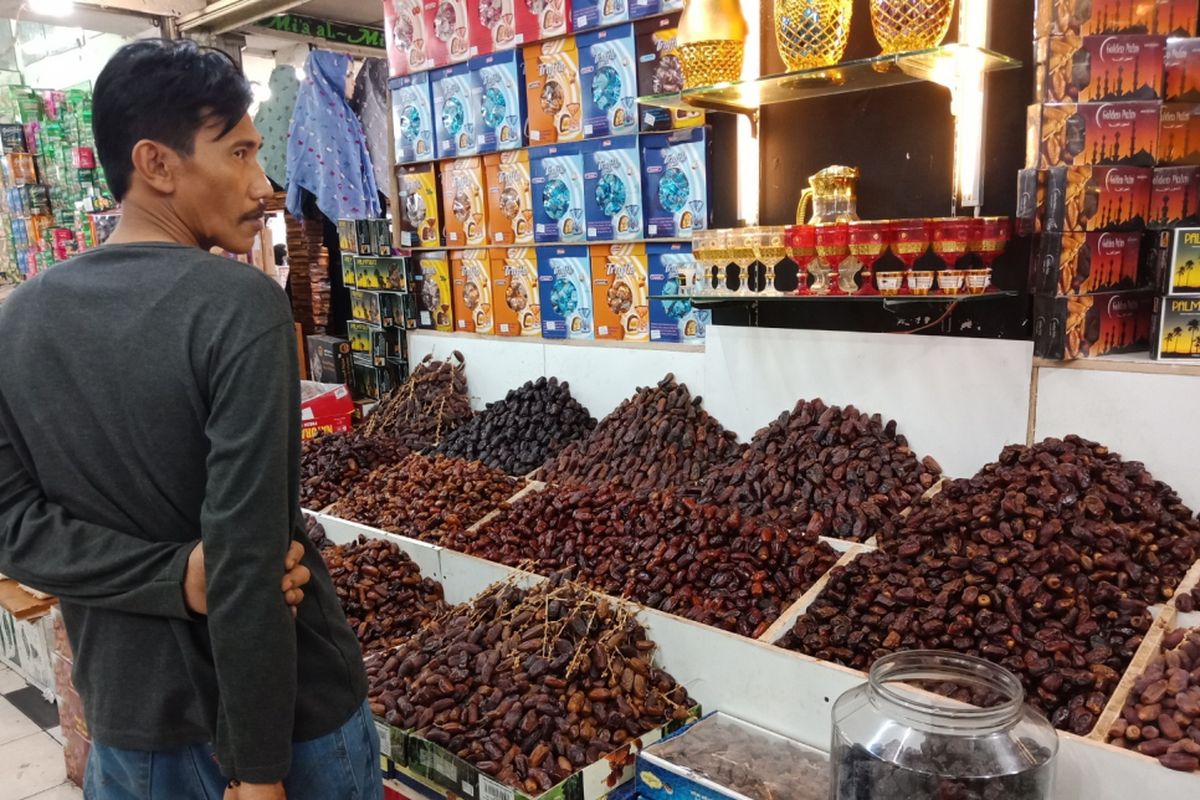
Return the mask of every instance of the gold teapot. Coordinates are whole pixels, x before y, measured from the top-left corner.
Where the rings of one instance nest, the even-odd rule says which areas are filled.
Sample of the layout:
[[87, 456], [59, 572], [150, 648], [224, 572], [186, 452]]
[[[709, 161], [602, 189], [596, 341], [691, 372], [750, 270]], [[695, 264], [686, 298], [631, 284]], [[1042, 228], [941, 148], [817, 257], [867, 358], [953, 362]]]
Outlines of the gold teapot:
[[[809, 177], [809, 187], [803, 190], [797, 208], [796, 223], [818, 225], [849, 222], [859, 220], [856, 207], [857, 195], [857, 181], [861, 173], [857, 168], [835, 165], [826, 168]], [[812, 215], [811, 220], [806, 220], [806, 209], [811, 201]]]

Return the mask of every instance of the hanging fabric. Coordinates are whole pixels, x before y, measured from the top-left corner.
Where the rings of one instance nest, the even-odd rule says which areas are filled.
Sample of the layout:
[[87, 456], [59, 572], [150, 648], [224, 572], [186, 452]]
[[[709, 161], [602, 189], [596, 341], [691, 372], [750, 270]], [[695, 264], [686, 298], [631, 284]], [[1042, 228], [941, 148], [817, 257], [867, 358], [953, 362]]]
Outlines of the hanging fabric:
[[369, 152], [377, 185], [381, 191], [387, 191], [390, 183], [389, 171], [391, 154], [388, 138], [388, 117], [390, 113], [390, 100], [388, 92], [388, 65], [386, 60], [381, 58], [367, 58], [358, 74], [350, 103], [351, 107], [359, 116], [365, 132], [367, 148]]
[[287, 169], [287, 210], [295, 216], [302, 216], [302, 189], [312, 193], [321, 212], [331, 220], [378, 218], [381, 212], [376, 181], [373, 172], [362, 125], [346, 101], [346, 86], [352, 59], [347, 55], [318, 50], [310, 53], [305, 65], [306, 79], [301, 83], [288, 136]]
[[285, 186], [287, 177], [287, 145], [289, 128], [300, 86], [293, 66], [276, 66], [269, 79], [270, 98], [262, 104], [254, 117], [254, 123], [263, 139], [263, 146], [259, 153], [259, 162], [267, 176], [278, 186]]

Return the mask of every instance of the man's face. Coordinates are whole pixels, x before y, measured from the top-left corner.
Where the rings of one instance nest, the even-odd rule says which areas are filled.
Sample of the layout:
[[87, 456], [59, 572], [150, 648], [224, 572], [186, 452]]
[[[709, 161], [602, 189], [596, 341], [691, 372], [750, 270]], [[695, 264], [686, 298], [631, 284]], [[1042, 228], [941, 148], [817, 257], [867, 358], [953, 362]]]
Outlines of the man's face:
[[255, 237], [264, 227], [264, 203], [274, 192], [256, 158], [262, 140], [248, 114], [231, 130], [221, 137], [221, 122], [213, 121], [201, 128], [196, 136], [193, 155], [183, 160], [175, 183], [174, 206], [204, 249], [219, 247], [234, 253], [247, 253], [252, 249]]

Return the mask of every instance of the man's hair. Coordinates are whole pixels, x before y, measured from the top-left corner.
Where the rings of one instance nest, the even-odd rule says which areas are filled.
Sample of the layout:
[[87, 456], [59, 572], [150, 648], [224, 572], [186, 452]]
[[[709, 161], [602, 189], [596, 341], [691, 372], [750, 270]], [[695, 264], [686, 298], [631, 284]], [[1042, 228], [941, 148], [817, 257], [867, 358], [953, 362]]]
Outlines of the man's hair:
[[112, 56], [97, 79], [93, 99], [93, 124], [97, 154], [114, 197], [120, 201], [129, 189], [133, 172], [132, 151], [138, 141], [145, 139], [163, 143], [184, 156], [192, 155], [197, 132], [212, 120], [222, 125], [221, 137], [238, 125], [252, 103], [250, 84], [228, 54], [184, 40], [143, 39], [123, 46]]

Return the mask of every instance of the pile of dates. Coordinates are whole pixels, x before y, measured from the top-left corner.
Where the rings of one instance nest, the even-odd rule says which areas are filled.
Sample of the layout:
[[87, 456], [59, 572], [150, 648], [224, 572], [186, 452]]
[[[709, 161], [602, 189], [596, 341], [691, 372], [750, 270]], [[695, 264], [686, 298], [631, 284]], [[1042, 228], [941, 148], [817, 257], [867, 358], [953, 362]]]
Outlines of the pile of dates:
[[551, 487], [527, 494], [473, 532], [446, 537], [445, 545], [487, 559], [517, 567], [532, 561], [532, 569], [543, 574], [565, 571], [574, 579], [611, 595], [629, 597], [652, 608], [751, 637], [759, 636], [837, 561], [837, 552], [814, 536], [790, 531], [744, 515], [731, 507], [708, 506], [670, 492], [623, 492], [610, 487]]
[[401, 461], [415, 449], [403, 440], [384, 434], [370, 438], [356, 432], [327, 434], [304, 442], [302, 447], [300, 495], [302, 507], [321, 510], [347, 494], [354, 482], [376, 468]]
[[570, 445], [540, 471], [538, 479], [561, 484], [592, 485], [608, 484], [627, 489], [665, 489], [695, 487], [710, 470], [736, 460], [742, 449], [734, 433], [726, 430], [703, 409], [700, 396], [693, 398], [686, 385], [677, 383], [669, 373], [657, 386], [640, 388], [600, 422], [590, 436]]
[[321, 551], [334, 546], [332, 542], [328, 539], [326, 530], [316, 517], [311, 515], [304, 514], [305, 530], [305, 534], [315, 547]]
[[571, 442], [584, 438], [596, 427], [596, 422], [587, 409], [572, 397], [567, 383], [543, 377], [508, 392], [504, 399], [489, 404], [485, 410], [452, 432], [437, 448], [436, 453], [468, 460], [478, 460], [509, 475], [522, 476], [541, 466]]
[[1162, 650], [1133, 685], [1130, 694], [1121, 714], [1108, 731], [1111, 743], [1157, 758], [1164, 767], [1192, 773], [1200, 769], [1200, 629], [1189, 630], [1180, 628], [1164, 637]]
[[864, 541], [878, 533], [891, 530], [896, 514], [908, 507], [937, 482], [942, 468], [931, 458], [918, 459], [903, 436], [896, 433], [896, 423], [849, 407], [827, 406], [819, 399], [810, 401], [801, 400], [790, 413], [785, 413], [757, 433], [739, 460], [708, 472], [703, 484], [702, 500], [718, 505], [733, 504], [745, 514], [761, 515], [784, 527], [855, 541]]
[[688, 719], [693, 702], [683, 687], [652, 663], [655, 646], [639, 623], [625, 609], [557, 576], [526, 591], [504, 583], [432, 620], [392, 652], [367, 663], [371, 710], [390, 724], [434, 742], [494, 778], [531, 796], [538, 796], [578, 770], [618, 750], [627, 755], [631, 743], [654, 728]]
[[390, 649], [399, 644], [431, 618], [445, 611], [443, 588], [439, 582], [422, 576], [419, 567], [396, 543], [359, 536], [357, 542], [325, 548], [322, 553], [347, 620], [356, 633], [365, 655]]
[[400, 463], [375, 470], [355, 483], [351, 490], [329, 510], [333, 516], [440, 545], [443, 533], [463, 530], [477, 522], [520, 490], [521, 482], [478, 462], [469, 462], [440, 456], [432, 457], [413, 454]]
[[1153, 479], [1140, 463], [1125, 462], [1096, 443], [1070, 436], [1065, 440], [1049, 439], [1033, 447], [1011, 446], [973, 478], [949, 482], [940, 493], [922, 501], [891, 535], [881, 537], [881, 551], [861, 555], [848, 565], [834, 570], [826, 586], [780, 645], [862, 670], [886, 653], [915, 648], [944, 649], [983, 657], [1007, 667], [1021, 678], [1030, 703], [1047, 715], [1056, 727], [1083, 735], [1092, 729], [1151, 624], [1149, 605], [1170, 598], [1184, 573], [1200, 554], [1200, 525], [1169, 488]]
[[407, 379], [379, 404], [365, 424], [364, 431], [370, 437], [389, 436], [400, 439], [412, 450], [424, 451], [437, 445], [451, 432], [472, 418], [473, 414], [468, 393], [464, 359], [461, 353], [454, 351], [452, 360], [436, 361], [429, 354], [420, 362]]

